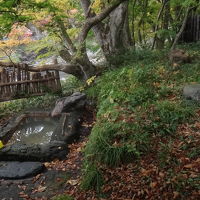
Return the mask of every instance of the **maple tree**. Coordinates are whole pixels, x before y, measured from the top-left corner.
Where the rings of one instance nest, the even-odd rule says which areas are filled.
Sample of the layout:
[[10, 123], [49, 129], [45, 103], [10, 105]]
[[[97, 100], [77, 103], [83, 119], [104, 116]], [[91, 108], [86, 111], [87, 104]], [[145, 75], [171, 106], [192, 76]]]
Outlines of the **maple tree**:
[[[78, 1], [70, 0], [20, 0], [0, 0], [0, 13], [1, 35], [2, 39], [11, 30], [13, 23], [19, 23], [24, 24], [31, 29], [35, 25], [48, 32], [48, 34], [53, 34], [59, 41], [60, 48], [59, 51], [60, 56], [68, 63], [64, 65], [58, 64], [49, 66], [45, 65], [34, 70], [56, 69], [74, 75], [80, 79], [85, 80], [92, 76], [96, 73], [97, 69], [89, 60], [86, 49], [86, 40], [90, 31], [92, 30], [95, 38], [105, 57], [108, 65], [116, 66], [119, 62], [118, 55], [126, 52], [132, 46], [149, 46], [153, 49], [173, 45], [174, 48], [184, 28], [187, 17], [191, 11], [199, 12], [199, 4], [198, 0], [166, 0], [162, 1], [150, 0], [135, 1], [123, 0], [82, 0]], [[9, 64], [1, 63], [1, 65], [10, 66]]]
[[[118, 34], [116, 29], [124, 23], [120, 20], [117, 28], [116, 25], [118, 20], [115, 20], [110, 26], [114, 25], [115, 27], [114, 33], [112, 26], [110, 30], [111, 33], [106, 36], [109, 38], [110, 42], [106, 41], [104, 33], [109, 26], [108, 22], [106, 28], [102, 29], [104, 25], [100, 24], [113, 10], [118, 9], [122, 12], [128, 8], [128, 0], [114, 0], [109, 3], [105, 3], [108, 1], [97, 1], [81, 0], [81, 4], [75, 2], [70, 0], [61, 1], [51, 0], [46, 1], [40, 0], [17, 1], [13, 0], [6, 1], [2, 0], [0, 3], [1, 8], [0, 13], [0, 20], [3, 25], [4, 32], [9, 32], [14, 22], [23, 23], [40, 19], [45, 17], [50, 16], [51, 22], [49, 25], [48, 31], [59, 32], [59, 36], [62, 38], [63, 48], [60, 52], [61, 57], [68, 63], [66, 64], [45, 65], [36, 69], [29, 68], [29, 70], [39, 71], [49, 69], [55, 69], [63, 71], [67, 73], [72, 74], [79, 78], [79, 79], [86, 80], [90, 77], [95, 74], [96, 70], [95, 66], [90, 61], [87, 55], [86, 48], [86, 39], [89, 31], [93, 29], [98, 40], [108, 60], [109, 60], [111, 54], [118, 53], [121, 48], [127, 46], [119, 44], [119, 37], [124, 38], [123, 33]], [[76, 10], [81, 10], [81, 6], [83, 7], [85, 15], [85, 20], [81, 14], [77, 18], [83, 25], [78, 27], [79, 33], [76, 42], [72, 41], [68, 33], [69, 21], [70, 16], [80, 14]], [[10, 66], [14, 63], [4, 63], [0, 62], [1, 66]], [[114, 40], [113, 33], [117, 34], [115, 44], [111, 44]], [[101, 9], [96, 10], [97, 5], [102, 5]], [[117, 14], [117, 13], [110, 18], [115, 19]], [[37, 15], [35, 17], [35, 11], [38, 11]], [[21, 67], [19, 63], [17, 67]]]

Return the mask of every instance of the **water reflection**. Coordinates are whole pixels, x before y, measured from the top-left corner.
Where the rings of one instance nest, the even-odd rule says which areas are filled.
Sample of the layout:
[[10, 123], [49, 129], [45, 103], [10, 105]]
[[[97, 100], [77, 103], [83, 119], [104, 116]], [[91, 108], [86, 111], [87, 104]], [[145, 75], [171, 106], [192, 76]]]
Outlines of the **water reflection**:
[[51, 137], [55, 129], [56, 125], [56, 121], [52, 120], [53, 119], [48, 120], [40, 119], [33, 119], [29, 118], [31, 119], [27, 119], [25, 123], [18, 128], [18, 129], [13, 135], [10, 142], [13, 143], [13, 142], [18, 141], [28, 144], [42, 144], [49, 143], [51, 139]]

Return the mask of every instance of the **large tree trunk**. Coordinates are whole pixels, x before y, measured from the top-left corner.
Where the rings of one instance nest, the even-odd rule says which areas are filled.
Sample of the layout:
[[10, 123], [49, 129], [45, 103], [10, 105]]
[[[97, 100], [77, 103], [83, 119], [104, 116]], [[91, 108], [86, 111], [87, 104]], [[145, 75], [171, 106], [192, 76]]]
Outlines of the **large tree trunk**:
[[[113, 62], [116, 60], [111, 58], [127, 50], [132, 44], [129, 27], [128, 20], [128, 1], [124, 1], [126, 2], [121, 3], [116, 9], [111, 12], [109, 16], [107, 21], [103, 23], [101, 22], [96, 25], [92, 27], [92, 29], [95, 35], [97, 42], [99, 43], [102, 50], [107, 60], [110, 64], [117, 64]], [[94, 17], [96, 14], [90, 10], [90, 6], [91, 4], [90, 0], [81, 0], [81, 4], [83, 8], [86, 18], [89, 17]]]
[[[63, 31], [64, 27], [62, 23], [59, 23], [61, 29], [62, 35], [64, 38], [70, 51], [66, 52], [65, 57], [67, 62], [72, 61], [72, 63], [76, 63], [80, 71], [79, 75], [81, 76], [83, 80], [86, 80], [95, 74], [96, 68], [90, 61], [87, 54], [86, 49], [86, 38], [89, 30], [94, 28], [96, 36], [100, 44], [107, 59], [110, 61], [115, 59], [111, 59], [110, 60], [111, 56], [118, 54], [121, 50], [126, 48], [129, 44], [127, 40], [131, 39], [130, 38], [128, 22], [128, 0], [119, 0], [107, 7], [102, 10], [102, 12], [97, 15], [90, 11], [90, 0], [82, 0], [81, 2], [85, 12], [86, 18], [85, 22], [82, 27], [82, 29], [79, 35], [77, 48], [74, 48], [66, 31]], [[104, 26], [102, 22], [109, 15], [109, 23]], [[109, 31], [106, 31], [108, 27]], [[115, 10], [119, 10], [116, 12]]]
[[117, 9], [116, 9], [110, 14], [109, 19], [108, 28], [107, 26], [108, 32], [106, 36], [106, 41], [108, 45], [108, 49], [105, 49], [104, 51], [105, 55], [107, 52], [110, 57], [111, 53], [113, 55], [115, 55], [126, 49], [126, 48], [131, 46], [131, 40], [129, 27], [128, 22], [128, 2], [125, 2], [120, 5], [119, 5]]

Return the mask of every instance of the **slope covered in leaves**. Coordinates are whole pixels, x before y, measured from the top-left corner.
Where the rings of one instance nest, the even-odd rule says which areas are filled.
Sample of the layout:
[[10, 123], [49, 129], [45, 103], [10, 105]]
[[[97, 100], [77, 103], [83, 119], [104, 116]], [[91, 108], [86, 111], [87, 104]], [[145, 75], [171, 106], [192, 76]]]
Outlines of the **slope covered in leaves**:
[[97, 101], [98, 112], [97, 113], [97, 120], [85, 149], [84, 178], [83, 176], [82, 187], [86, 189], [94, 188], [103, 199], [196, 199], [200, 193], [200, 187], [199, 182], [200, 178], [199, 139], [199, 117], [200, 109], [197, 103], [185, 100], [182, 96], [182, 90], [185, 85], [192, 82], [199, 82], [200, 73], [199, 66], [199, 49], [198, 45], [183, 46], [180, 48], [186, 48], [193, 57], [192, 63], [188, 64], [183, 64], [179, 67], [175, 69], [168, 64], [167, 52], [151, 52], [147, 51], [137, 52], [132, 52], [120, 58], [123, 62], [122, 67], [114, 71], [106, 72], [103, 76], [96, 80], [96, 84], [87, 91], [89, 95]]

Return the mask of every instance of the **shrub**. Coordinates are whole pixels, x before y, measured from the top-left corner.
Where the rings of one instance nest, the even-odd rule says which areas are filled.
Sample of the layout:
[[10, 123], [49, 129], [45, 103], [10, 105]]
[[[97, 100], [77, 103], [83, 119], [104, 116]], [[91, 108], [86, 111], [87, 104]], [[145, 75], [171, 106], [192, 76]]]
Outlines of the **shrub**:
[[8, 115], [16, 114], [17, 113], [27, 109], [47, 109], [52, 106], [53, 106], [55, 102], [58, 97], [59, 96], [51, 94], [47, 94], [43, 96], [41, 96], [33, 97], [21, 99], [4, 102], [0, 104], [0, 119]]
[[69, 76], [65, 79], [67, 80], [61, 81], [63, 95], [67, 96], [72, 94], [74, 92], [78, 90], [79, 90], [79, 89], [81, 86], [81, 82], [75, 77], [71, 75], [67, 75]]

